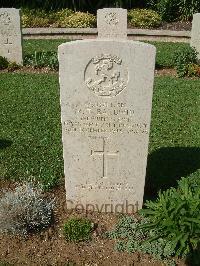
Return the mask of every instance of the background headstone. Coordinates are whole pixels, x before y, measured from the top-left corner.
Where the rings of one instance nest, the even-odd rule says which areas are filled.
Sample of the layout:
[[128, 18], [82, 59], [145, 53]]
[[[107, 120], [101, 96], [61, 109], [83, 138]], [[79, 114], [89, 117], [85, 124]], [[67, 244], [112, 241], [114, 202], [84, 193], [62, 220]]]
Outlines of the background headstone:
[[126, 39], [127, 37], [127, 11], [126, 9], [118, 8], [106, 8], [102, 9], [97, 10], [97, 19], [98, 37], [101, 38], [119, 38]]
[[200, 13], [197, 13], [193, 15], [192, 27], [191, 36], [191, 40], [190, 44], [192, 48], [193, 47], [197, 50], [198, 54], [198, 58], [200, 61]]
[[14, 62], [18, 64], [23, 64], [22, 49], [22, 42], [21, 25], [20, 14], [20, 10], [12, 8], [0, 8], [0, 56], [6, 57], [9, 61]]
[[[61, 113], [65, 179], [68, 208], [82, 208], [105, 212], [133, 212], [142, 207], [144, 189], [150, 125], [155, 59], [155, 47], [147, 44], [120, 39], [113, 40], [112, 34], [110, 39], [103, 39], [78, 41], [62, 44], [59, 48]], [[116, 8], [115, 12], [120, 24], [120, 17]]]

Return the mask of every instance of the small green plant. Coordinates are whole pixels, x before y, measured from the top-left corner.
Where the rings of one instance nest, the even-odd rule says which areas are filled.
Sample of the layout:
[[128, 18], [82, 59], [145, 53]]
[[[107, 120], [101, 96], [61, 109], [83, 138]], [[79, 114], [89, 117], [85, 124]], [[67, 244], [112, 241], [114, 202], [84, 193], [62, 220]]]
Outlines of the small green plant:
[[149, 201], [145, 204], [146, 208], [141, 211], [143, 215], [148, 218], [148, 223], [141, 227], [146, 230], [156, 229], [157, 236], [151, 239], [161, 238], [166, 241], [168, 246], [170, 245], [172, 250], [174, 250], [176, 256], [185, 256], [195, 251], [200, 243], [200, 182], [199, 178], [193, 177], [186, 178], [182, 178], [178, 183], [178, 189], [172, 188], [160, 193], [156, 201]]
[[197, 51], [193, 48], [189, 46], [184, 46], [186, 47], [182, 47], [175, 52], [173, 59], [175, 67], [177, 71], [178, 77], [183, 77], [188, 75], [188, 69], [191, 63], [192, 64], [196, 64], [197, 62]]
[[172, 262], [174, 261], [169, 258], [174, 255], [174, 251], [171, 246], [167, 245], [167, 241], [161, 238], [155, 240], [150, 242], [145, 240], [157, 236], [156, 228], [147, 231], [143, 229], [143, 226], [148, 223], [149, 220], [143, 217], [139, 219], [129, 216], [122, 216], [119, 221], [114, 230], [106, 233], [106, 237], [117, 240], [116, 247], [115, 245], [116, 250], [123, 252], [141, 252], [146, 253], [151, 255], [157, 259], [162, 260], [166, 260]]
[[16, 71], [14, 70], [20, 69], [21, 66], [19, 65], [15, 62], [10, 62], [7, 68], [9, 72]]
[[160, 26], [162, 21], [160, 15], [156, 12], [152, 10], [142, 9], [133, 9], [128, 12], [128, 20], [130, 24], [131, 25], [135, 27], [146, 28], [154, 28]]
[[26, 56], [24, 60], [24, 64], [28, 66], [32, 66], [36, 68], [48, 67], [49, 68], [53, 70], [58, 70], [59, 66], [59, 64], [57, 54], [56, 52], [46, 51], [48, 52], [35, 52], [34, 54], [28, 55]]
[[89, 220], [81, 218], [72, 218], [65, 222], [64, 227], [64, 233], [66, 240], [76, 242], [88, 240], [91, 238], [91, 234], [93, 229], [93, 223]]
[[25, 235], [31, 232], [37, 231], [47, 227], [51, 224], [53, 215], [53, 201], [48, 199], [44, 197], [41, 189], [35, 187], [30, 183], [26, 183], [16, 187], [14, 191], [9, 191], [5, 192], [4, 196], [0, 200], [0, 232], [4, 233], [8, 233], [19, 234]]
[[4, 57], [0, 56], [0, 70], [6, 69], [7, 68], [9, 64], [8, 60]]

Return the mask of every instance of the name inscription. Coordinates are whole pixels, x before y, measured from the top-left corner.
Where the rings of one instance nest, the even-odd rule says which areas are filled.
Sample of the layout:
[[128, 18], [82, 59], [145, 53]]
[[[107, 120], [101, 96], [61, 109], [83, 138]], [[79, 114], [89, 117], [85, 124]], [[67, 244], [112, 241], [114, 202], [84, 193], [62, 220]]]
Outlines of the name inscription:
[[135, 117], [135, 111], [133, 107], [127, 107], [125, 103], [114, 103], [116, 104], [103, 102], [101, 103], [87, 103], [83, 105], [79, 104], [76, 105], [68, 103], [66, 105], [70, 107], [73, 111], [75, 119], [68, 119], [63, 122], [65, 131], [67, 134], [74, 133], [80, 133], [84, 134], [91, 133], [109, 133], [118, 134], [125, 133], [132, 134], [130, 133], [137, 134], [148, 134], [148, 124], [144, 121], [137, 121]]

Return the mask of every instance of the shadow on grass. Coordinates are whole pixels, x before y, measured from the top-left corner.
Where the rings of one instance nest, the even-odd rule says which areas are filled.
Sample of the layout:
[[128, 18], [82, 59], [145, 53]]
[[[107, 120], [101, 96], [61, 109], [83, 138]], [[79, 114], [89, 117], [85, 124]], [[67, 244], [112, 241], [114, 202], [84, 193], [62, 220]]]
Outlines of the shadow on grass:
[[12, 145], [12, 141], [4, 139], [0, 139], [0, 149], [4, 149]]
[[144, 200], [154, 199], [156, 197], [159, 190], [165, 190], [171, 187], [177, 187], [177, 182], [181, 177], [185, 177], [191, 174], [200, 168], [200, 148], [190, 147], [168, 147], [166, 148], [162, 148], [155, 151], [148, 156], [147, 168], [145, 189]]

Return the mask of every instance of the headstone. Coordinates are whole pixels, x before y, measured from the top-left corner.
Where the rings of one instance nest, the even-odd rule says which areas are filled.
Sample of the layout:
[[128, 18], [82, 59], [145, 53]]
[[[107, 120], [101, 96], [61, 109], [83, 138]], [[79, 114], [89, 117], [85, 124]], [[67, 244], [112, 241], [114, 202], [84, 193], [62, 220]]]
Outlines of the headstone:
[[[68, 208], [84, 209], [93, 211], [110, 212], [134, 212], [142, 207], [144, 190], [150, 126], [155, 60], [155, 46], [138, 42], [128, 41], [120, 37], [126, 35], [124, 31], [120, 33], [116, 23], [110, 38], [106, 31], [110, 32], [110, 26], [104, 28], [106, 39], [85, 40], [66, 43], [59, 46], [59, 60], [60, 68], [59, 72], [60, 86], [62, 131], [66, 191]], [[114, 9], [115, 19], [121, 25], [121, 9]], [[104, 19], [114, 11], [106, 9], [98, 12]], [[119, 35], [120, 38], [112, 38]]]
[[105, 8], [103, 9], [99, 9], [97, 12], [97, 19], [98, 37], [101, 38], [119, 38], [126, 39], [127, 37], [127, 10], [121, 8], [115, 9], [117, 8]]
[[191, 40], [190, 44], [192, 48], [193, 47], [197, 50], [198, 54], [198, 58], [200, 61], [200, 13], [197, 13], [193, 15], [192, 27], [191, 36]]
[[18, 64], [23, 64], [22, 49], [22, 40], [21, 27], [20, 14], [20, 10], [13, 8], [0, 8], [0, 56], [2, 56], [8, 59], [8, 60], [12, 62], [16, 62]]

